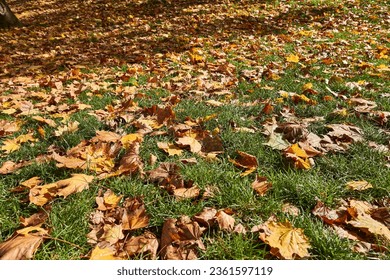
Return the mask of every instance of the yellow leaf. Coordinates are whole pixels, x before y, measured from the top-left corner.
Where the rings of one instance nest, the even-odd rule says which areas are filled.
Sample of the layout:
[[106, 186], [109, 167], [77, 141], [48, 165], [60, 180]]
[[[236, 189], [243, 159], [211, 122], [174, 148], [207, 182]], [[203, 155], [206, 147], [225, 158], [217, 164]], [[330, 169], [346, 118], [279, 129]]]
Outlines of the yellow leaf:
[[157, 145], [159, 148], [163, 150], [171, 156], [175, 155], [179, 155], [179, 157], [182, 153], [184, 151], [175, 145], [171, 143], [158, 142]]
[[198, 153], [200, 152], [202, 147], [200, 142], [196, 140], [196, 139], [192, 137], [184, 136], [185, 137], [181, 137], [175, 142], [180, 146], [188, 146], [190, 147], [190, 151], [194, 153]]
[[123, 136], [120, 140], [122, 144], [126, 149], [130, 147], [133, 142], [138, 141], [136, 142], [141, 142], [143, 138], [142, 139], [142, 135], [135, 133], [131, 133], [133, 134], [130, 134]]
[[289, 222], [282, 223], [270, 221], [266, 223], [266, 225], [270, 231], [269, 235], [265, 237], [264, 241], [271, 246], [274, 250], [270, 251], [276, 255], [280, 254], [283, 259], [294, 259], [297, 255], [301, 258], [307, 257], [310, 255], [308, 249], [311, 247], [308, 239], [304, 234], [303, 230], [299, 228], [293, 228]]
[[12, 152], [16, 151], [20, 149], [20, 144], [17, 139], [8, 139], [4, 141], [3, 142], [3, 147], [2, 145], [1, 150], [5, 151], [6, 154], [8, 154]]
[[307, 83], [303, 85], [303, 90], [312, 89], [313, 88], [313, 84], [311, 83]]
[[87, 175], [83, 174], [73, 174], [72, 177], [67, 179], [61, 180], [56, 183], [58, 187], [58, 189], [62, 189], [56, 194], [59, 196], [64, 196], [64, 198], [71, 194], [83, 191], [84, 189], [88, 189], [89, 188], [89, 184], [94, 178], [94, 176]]
[[347, 223], [355, 227], [366, 230], [370, 233], [384, 239], [387, 244], [390, 244], [390, 230], [383, 224], [378, 221], [377, 221], [370, 216], [364, 213], [360, 213], [357, 217]]
[[346, 187], [350, 189], [351, 190], [355, 190], [360, 191], [368, 189], [373, 187], [370, 183], [364, 180], [360, 181], [351, 181], [346, 183]]
[[294, 54], [290, 54], [290, 55], [286, 57], [286, 60], [289, 62], [298, 63], [299, 61], [299, 56]]
[[101, 248], [98, 246], [96, 246], [92, 251], [91, 255], [90, 260], [117, 260], [121, 258], [119, 258], [114, 256], [116, 252], [115, 252], [114, 248], [110, 247]]

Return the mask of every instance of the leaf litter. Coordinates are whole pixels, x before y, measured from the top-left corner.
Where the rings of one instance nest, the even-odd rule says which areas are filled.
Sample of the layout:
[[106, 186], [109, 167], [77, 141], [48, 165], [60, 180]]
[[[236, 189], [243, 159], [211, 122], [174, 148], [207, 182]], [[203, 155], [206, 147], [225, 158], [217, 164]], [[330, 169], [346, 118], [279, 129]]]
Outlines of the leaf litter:
[[[37, 22], [38, 3], [14, 4], [20, 17], [29, 26], [2, 31], [0, 62], [0, 144], [1, 156], [0, 175], [24, 174], [22, 169], [35, 164], [54, 163], [58, 169], [71, 170], [72, 176], [47, 183], [38, 177], [22, 178], [13, 191], [23, 195], [28, 192], [28, 202], [37, 206], [47, 207], [113, 177], [136, 177], [146, 184], [152, 183], [177, 201], [208, 202], [220, 191], [219, 186], [204, 186], [183, 176], [181, 166], [206, 161], [217, 164], [226, 160], [241, 170], [237, 172], [256, 196], [266, 200], [275, 187], [267, 176], [260, 176], [264, 169], [261, 159], [238, 148], [231, 158], [229, 145], [225, 141], [225, 130], [230, 129], [235, 133], [263, 134], [266, 148], [284, 158], [293, 168], [308, 172], [316, 168], [316, 159], [335, 153], [347, 153], [353, 145], [366, 142], [369, 137], [362, 128], [347, 121], [353, 116], [372, 123], [388, 138], [388, 120], [390, 113], [375, 99], [366, 95], [388, 98], [387, 93], [378, 94], [383, 83], [374, 84], [362, 80], [352, 81], [356, 72], [383, 80], [389, 70], [382, 60], [389, 58], [383, 30], [342, 12], [357, 1], [323, 7], [340, 12], [333, 15], [309, 7], [300, 7], [310, 15], [312, 22], [303, 29], [293, 23], [298, 16], [290, 3], [281, 0], [277, 9], [270, 4], [244, 1], [239, 9], [230, 9], [228, 4], [206, 2], [196, 6], [155, 4], [154, 11], [161, 16], [156, 18], [144, 10], [144, 0], [131, 3], [109, 1], [104, 9], [97, 3], [82, 3], [70, 1], [78, 10], [63, 23], [40, 17], [43, 22]], [[126, 259], [140, 256], [153, 259], [196, 259], [207, 246], [204, 236], [210, 230], [246, 235], [248, 224], [240, 224], [240, 209], [207, 207], [193, 216], [168, 217], [158, 225], [153, 225], [143, 198], [117, 194], [108, 189], [99, 192], [96, 198], [96, 210], [90, 214], [88, 241], [92, 248], [86, 259]], [[355, 240], [354, 250], [361, 252], [382, 251], [389, 241], [389, 206], [355, 200], [348, 197], [339, 208], [330, 209], [319, 201], [312, 212], [341, 237]], [[271, 218], [260, 226], [260, 241], [267, 245], [272, 256], [281, 259], [310, 258], [310, 239], [304, 233], [304, 229], [294, 227], [291, 221], [279, 222]], [[22, 228], [0, 244], [0, 258], [5, 259], [31, 259], [50, 231], [45, 223], [47, 213], [38, 212], [27, 218], [21, 218]], [[59, 147], [58, 143], [75, 134], [81, 135], [86, 124], [73, 118], [80, 112], [94, 118], [105, 127], [69, 148]], [[256, 113], [248, 118], [254, 125], [238, 125], [232, 119], [227, 127], [222, 124], [220, 114], [225, 106], [250, 109], [255, 108]], [[310, 110], [324, 102], [335, 103], [331, 124], [322, 116], [303, 117], [298, 111], [303, 108]], [[205, 105], [213, 112], [208, 115], [181, 118], [183, 111], [177, 107], [187, 101]], [[272, 97], [242, 100], [254, 94], [251, 88], [240, 98], [237, 90], [241, 81], [248, 81], [257, 89], [272, 93]], [[295, 82], [302, 82], [303, 86], [296, 90], [281, 88], [276, 83], [295, 67], [297, 73]], [[149, 163], [145, 162], [141, 152], [150, 138], [169, 158], [151, 155]], [[338, 29], [362, 35], [361, 50], [352, 49], [350, 41], [337, 38]], [[51, 142], [45, 153], [32, 158], [19, 158], [23, 150], [34, 149], [40, 141]], [[366, 192], [376, 187], [361, 179], [345, 183], [347, 191]], [[101, 99], [107, 94], [117, 99], [99, 110], [88, 102], [96, 98]], [[281, 212], [291, 216], [300, 215], [300, 210], [292, 204], [284, 203]], [[361, 7], [363, 13], [384, 16], [384, 9], [370, 5]], [[388, 162], [388, 146], [370, 142], [369, 147], [381, 153]], [[143, 105], [151, 101], [148, 91], [166, 91], [154, 105]], [[319, 66], [326, 66], [326, 79], [312, 74]], [[276, 26], [256, 27], [264, 17]], [[280, 57], [271, 62], [262, 61], [268, 54]], [[319, 134], [310, 128], [318, 124], [323, 128]], [[332, 86], [338, 83], [347, 89], [337, 90]], [[286, 51], [285, 46], [293, 43], [294, 51]], [[314, 54], [311, 45], [322, 51]], [[269, 31], [279, 28], [289, 33]], [[373, 27], [378, 37], [370, 36]], [[347, 48], [352, 52], [347, 56], [343, 48]], [[53, 7], [52, 16], [60, 11]], [[143, 36], [132, 36], [135, 31]], [[114, 11], [108, 17], [106, 11]]]

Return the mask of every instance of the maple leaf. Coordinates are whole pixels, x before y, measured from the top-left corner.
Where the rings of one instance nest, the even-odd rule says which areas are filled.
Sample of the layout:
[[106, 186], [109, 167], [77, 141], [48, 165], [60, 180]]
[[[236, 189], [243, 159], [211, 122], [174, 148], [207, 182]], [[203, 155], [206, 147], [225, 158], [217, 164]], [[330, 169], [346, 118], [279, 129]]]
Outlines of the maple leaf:
[[117, 196], [112, 190], [108, 189], [103, 195], [103, 197], [99, 196], [95, 199], [98, 206], [97, 210], [101, 210], [103, 211], [112, 209], [116, 207], [122, 198], [124, 196]]
[[58, 128], [54, 133], [54, 135], [58, 137], [63, 135], [65, 134], [69, 134], [77, 131], [80, 123], [77, 121], [72, 121], [74, 122], [70, 122], [66, 125]]
[[272, 183], [268, 181], [269, 180], [265, 177], [261, 177], [257, 175], [255, 180], [251, 185], [254, 191], [261, 196], [264, 196], [268, 190], [272, 187]]
[[123, 231], [122, 225], [110, 224], [105, 224], [103, 228], [104, 232], [103, 237], [102, 235], [101, 240], [107, 241], [110, 245], [116, 244], [117, 242], [125, 237], [122, 231]]
[[297, 143], [295, 143], [285, 150], [284, 151], [285, 156], [290, 159], [294, 161], [294, 167], [300, 169], [309, 169], [311, 168], [311, 164], [309, 160], [309, 157], [305, 151], [306, 150], [301, 149]]
[[96, 131], [96, 135], [94, 138], [94, 140], [102, 142], [116, 142], [120, 140], [121, 140], [122, 137], [118, 134], [110, 131]]
[[145, 233], [139, 236], [133, 236], [125, 243], [124, 248], [124, 249], [128, 255], [130, 257], [134, 256], [138, 254], [142, 254], [144, 256], [150, 256], [151, 259], [156, 259], [159, 245], [159, 242], [157, 238], [153, 233], [149, 232], [145, 232]]
[[17, 231], [14, 235], [4, 242], [0, 243], [0, 260], [14, 260], [31, 259], [34, 255], [36, 251], [43, 241], [44, 237], [48, 236], [48, 232], [44, 229], [40, 227], [34, 226], [30, 226]]
[[67, 179], [61, 180], [56, 183], [57, 187], [59, 191], [55, 194], [59, 196], [64, 196], [64, 199], [65, 198], [71, 194], [80, 192], [84, 190], [89, 188], [89, 184], [94, 178], [94, 176], [87, 175], [83, 174], [72, 174], [72, 177]]
[[180, 146], [185, 146], [183, 147], [189, 146], [192, 153], [198, 153], [201, 151], [202, 147], [201, 143], [194, 138], [186, 136], [182, 137], [181, 137], [175, 142]]
[[236, 166], [242, 168], [246, 169], [246, 171], [245, 172], [241, 174], [241, 176], [245, 176], [248, 175], [256, 170], [258, 166], [257, 158], [254, 156], [247, 153], [241, 151], [237, 151], [238, 155], [238, 157], [236, 160], [230, 159], [228, 160], [231, 162]]
[[8, 174], [12, 173], [17, 170], [25, 166], [31, 164], [28, 162], [22, 162], [16, 163], [12, 161], [7, 161], [3, 163], [3, 164], [0, 168], [0, 174]]
[[200, 188], [197, 186], [193, 186], [189, 188], [175, 188], [172, 192], [175, 197], [179, 200], [183, 199], [194, 198], [198, 197], [200, 193]]
[[197, 221], [200, 225], [208, 227], [212, 227], [215, 223], [215, 217], [217, 213], [217, 210], [211, 207], [204, 207], [201, 212], [197, 214], [193, 217], [195, 221]]
[[291, 54], [286, 57], [286, 61], [296, 63], [298, 63], [300, 59], [299, 60], [299, 56], [294, 54]]
[[178, 219], [171, 218], [166, 220], [163, 225], [161, 237], [161, 258], [169, 260], [192, 260], [197, 259], [197, 250], [199, 249], [204, 250], [205, 248], [203, 243], [200, 238], [203, 232], [203, 230], [196, 221], [191, 221], [188, 216], [183, 216]]
[[1, 146], [1, 150], [5, 151], [6, 154], [9, 154], [20, 149], [21, 146], [19, 141], [17, 140], [19, 139], [8, 139], [4, 141], [3, 142], [3, 146]]
[[10, 122], [6, 120], [0, 120], [0, 137], [2, 137], [6, 135], [11, 134], [20, 130], [20, 122]]
[[297, 257], [302, 258], [309, 257], [310, 255], [307, 249], [311, 248], [308, 238], [304, 234], [303, 230], [299, 228], [295, 228], [288, 222], [283, 223], [271, 221], [264, 223], [269, 232], [267, 232], [265, 238], [262, 239], [264, 242], [271, 246], [271, 252], [273, 255], [281, 257], [283, 259], [293, 259]]
[[123, 204], [124, 212], [123, 211], [122, 221], [123, 229], [126, 230], [133, 230], [141, 228], [148, 226], [150, 218], [149, 217], [146, 212], [145, 206], [143, 202], [140, 198], [135, 198], [131, 199], [127, 198]]
[[351, 181], [346, 183], [346, 187], [351, 190], [355, 190], [360, 191], [368, 189], [373, 187], [370, 183], [364, 180], [360, 181]]
[[179, 155], [179, 157], [182, 153], [184, 151], [175, 145], [171, 143], [158, 142], [157, 145], [159, 148], [163, 150], [171, 156], [175, 155]]
[[32, 119], [33, 119], [46, 124], [50, 126], [51, 127], [56, 127], [57, 125], [55, 121], [51, 119], [47, 119], [40, 116], [33, 116]]
[[218, 224], [220, 229], [230, 231], [232, 231], [234, 227], [235, 221], [235, 220], [232, 216], [228, 214], [223, 210], [219, 210], [216, 214], [215, 217], [216, 221]]
[[91, 253], [90, 260], [120, 260], [121, 258], [116, 256], [116, 251], [113, 247], [109, 246], [102, 248], [98, 245], [93, 249]]

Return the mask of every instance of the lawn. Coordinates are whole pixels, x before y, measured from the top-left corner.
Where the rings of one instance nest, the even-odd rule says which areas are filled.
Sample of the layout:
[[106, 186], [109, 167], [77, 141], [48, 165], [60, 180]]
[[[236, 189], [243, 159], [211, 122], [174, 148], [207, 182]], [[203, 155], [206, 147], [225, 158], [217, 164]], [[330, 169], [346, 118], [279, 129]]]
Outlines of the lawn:
[[24, 26], [0, 31], [0, 259], [76, 259], [201, 259], [205, 260], [304, 259], [325, 260], [390, 259], [390, 78], [390, 13], [387, 1], [332, 1], [328, 0], [288, 1], [95, 1], [65, 1], [7, 1]]

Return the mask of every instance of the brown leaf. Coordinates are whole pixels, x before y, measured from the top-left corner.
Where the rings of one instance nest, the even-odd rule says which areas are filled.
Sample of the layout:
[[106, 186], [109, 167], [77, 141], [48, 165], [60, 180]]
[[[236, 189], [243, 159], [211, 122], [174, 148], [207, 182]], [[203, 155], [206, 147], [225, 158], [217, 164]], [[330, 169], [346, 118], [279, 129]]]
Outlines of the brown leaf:
[[202, 209], [202, 211], [194, 216], [193, 219], [201, 225], [207, 227], [212, 227], [215, 223], [215, 217], [217, 213], [217, 210], [213, 208], [209, 207], [206, 207]]
[[19, 218], [21, 225], [25, 227], [32, 226], [37, 226], [43, 223], [47, 220], [48, 216], [48, 212], [46, 211], [41, 211], [39, 212], [34, 214], [29, 217], [26, 218], [22, 217]]
[[23, 167], [30, 164], [28, 162], [24, 162], [16, 163], [12, 161], [7, 161], [3, 163], [3, 164], [0, 168], [0, 174], [4, 175], [6, 174], [10, 174]]
[[105, 142], [116, 142], [120, 140], [121, 138], [122, 137], [118, 134], [110, 131], [96, 131], [96, 137], [93, 139], [96, 139], [96, 141]]
[[333, 210], [329, 208], [323, 203], [321, 201], [317, 201], [316, 205], [312, 211], [313, 214], [319, 217], [326, 223], [331, 225], [334, 224], [344, 224], [348, 218], [348, 214], [345, 208], [337, 210]]
[[228, 160], [231, 162], [236, 166], [242, 168], [246, 169], [246, 171], [240, 176], [245, 176], [253, 172], [257, 169], [258, 165], [258, 163], [256, 157], [247, 153], [241, 151], [237, 151], [238, 155], [238, 157], [236, 160], [230, 159]]
[[67, 179], [61, 180], [57, 182], [56, 183], [57, 187], [59, 191], [55, 195], [62, 196], [65, 198], [71, 194], [80, 192], [84, 190], [89, 188], [89, 184], [94, 178], [94, 176], [87, 175], [83, 174], [72, 174], [72, 177]]
[[216, 214], [215, 217], [216, 221], [218, 224], [220, 229], [230, 231], [232, 231], [234, 227], [235, 221], [235, 220], [232, 216], [228, 214], [224, 211], [223, 210], [219, 210]]
[[100, 196], [96, 197], [96, 202], [98, 206], [97, 210], [101, 210], [103, 211], [112, 209], [116, 207], [120, 201], [122, 199], [123, 195], [119, 196], [117, 196], [114, 192], [109, 189], [103, 194], [103, 197]]
[[122, 231], [123, 231], [122, 225], [110, 224], [104, 224], [103, 231], [104, 229], [104, 233], [101, 239], [102, 240], [107, 241], [110, 245], [114, 245], [115, 244], [120, 240], [121, 240], [125, 237]]
[[175, 145], [171, 143], [158, 142], [157, 145], [160, 149], [164, 150], [167, 154], [171, 156], [175, 155], [179, 155], [179, 157], [182, 153], [184, 151]]
[[197, 186], [193, 186], [189, 188], [175, 188], [173, 191], [173, 195], [179, 200], [184, 199], [195, 198], [199, 196], [200, 192], [200, 188]]
[[0, 244], [0, 260], [17, 260], [32, 259], [36, 251], [43, 241], [44, 237], [48, 235], [47, 231], [39, 227], [29, 227], [18, 230], [14, 236], [5, 241]]
[[118, 260], [122, 259], [114, 255], [116, 255], [116, 250], [111, 246], [106, 246], [103, 248], [101, 248], [98, 244], [92, 251], [91, 253], [90, 260]]
[[261, 196], [264, 196], [268, 190], [272, 187], [272, 183], [268, 181], [269, 180], [265, 177], [261, 177], [258, 175], [256, 175], [256, 178], [254, 182], [253, 181], [251, 185], [254, 191]]
[[139, 236], [133, 236], [125, 243], [124, 248], [127, 254], [131, 257], [135, 255], [142, 254], [144, 258], [144, 256], [150, 256], [151, 259], [156, 259], [157, 255], [157, 251], [159, 246], [159, 242], [155, 235], [153, 233], [149, 232], [145, 232], [145, 233]]
[[188, 260], [197, 259], [197, 251], [200, 249], [205, 249], [200, 237], [203, 231], [199, 226], [197, 222], [194, 222], [189, 219], [189, 217], [184, 216], [179, 219], [167, 219], [164, 223], [161, 236], [161, 255], [162, 259], [175, 260]]

